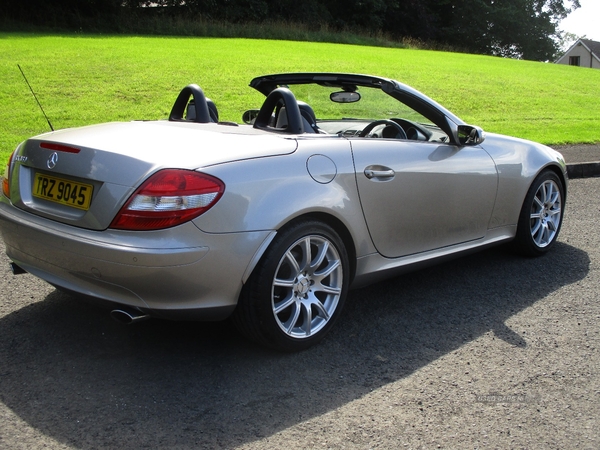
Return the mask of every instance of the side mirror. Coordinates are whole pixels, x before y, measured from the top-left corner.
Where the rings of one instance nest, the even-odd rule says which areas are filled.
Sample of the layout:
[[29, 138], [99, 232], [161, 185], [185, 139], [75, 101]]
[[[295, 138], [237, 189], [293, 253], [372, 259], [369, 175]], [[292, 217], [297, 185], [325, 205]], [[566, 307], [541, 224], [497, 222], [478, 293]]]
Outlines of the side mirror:
[[458, 125], [458, 139], [460, 144], [466, 146], [471, 146], [478, 145], [484, 142], [485, 138], [485, 132], [480, 128], [475, 126], [467, 125]]
[[259, 111], [258, 109], [254, 110], [248, 110], [243, 113], [242, 119], [244, 123], [251, 125], [253, 125], [258, 115]]

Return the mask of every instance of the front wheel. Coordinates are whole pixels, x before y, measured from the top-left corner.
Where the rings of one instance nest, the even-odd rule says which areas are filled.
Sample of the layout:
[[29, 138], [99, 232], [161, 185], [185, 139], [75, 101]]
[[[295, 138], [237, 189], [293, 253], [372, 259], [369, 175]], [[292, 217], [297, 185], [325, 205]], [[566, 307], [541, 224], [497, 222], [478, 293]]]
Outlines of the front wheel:
[[538, 175], [532, 184], [527, 194], [520, 214], [514, 246], [519, 253], [529, 256], [538, 256], [547, 252], [556, 242], [562, 223], [564, 208], [564, 186], [560, 178], [553, 171], [547, 170]]
[[276, 237], [243, 289], [238, 305], [233, 318], [241, 332], [255, 341], [274, 348], [289, 351], [299, 351], [318, 343], [327, 333], [339, 316], [343, 306], [349, 281], [349, 265], [347, 253], [340, 237], [330, 226], [320, 222], [308, 220], [299, 222], [284, 230]]

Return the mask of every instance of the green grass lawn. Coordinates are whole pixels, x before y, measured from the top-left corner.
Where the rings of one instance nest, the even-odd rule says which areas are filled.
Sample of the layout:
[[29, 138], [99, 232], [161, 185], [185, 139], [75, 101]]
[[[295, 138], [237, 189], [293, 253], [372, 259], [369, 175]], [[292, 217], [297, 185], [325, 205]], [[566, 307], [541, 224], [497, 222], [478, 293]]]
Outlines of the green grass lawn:
[[108, 121], [166, 118], [180, 89], [190, 83], [197, 83], [218, 106], [221, 119], [240, 122], [243, 110], [260, 106], [263, 97], [247, 86], [251, 78], [261, 74], [292, 71], [334, 71], [373, 74], [396, 79], [417, 88], [442, 104], [469, 123], [481, 126], [486, 130], [530, 139], [548, 144], [600, 142], [600, 70], [454, 53], [319, 43], [239, 39], [40, 35], [0, 34], [0, 156], [3, 161], [19, 142], [28, 137], [50, 130], [16, 65], [21, 65], [55, 129]]

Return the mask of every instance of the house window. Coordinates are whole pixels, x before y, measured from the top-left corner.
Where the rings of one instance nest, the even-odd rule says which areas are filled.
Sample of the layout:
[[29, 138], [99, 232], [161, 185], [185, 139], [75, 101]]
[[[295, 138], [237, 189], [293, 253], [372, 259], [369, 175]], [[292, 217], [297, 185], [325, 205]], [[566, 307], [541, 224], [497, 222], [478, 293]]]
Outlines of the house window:
[[576, 66], [580, 66], [580, 56], [570, 56], [569, 59], [569, 65]]

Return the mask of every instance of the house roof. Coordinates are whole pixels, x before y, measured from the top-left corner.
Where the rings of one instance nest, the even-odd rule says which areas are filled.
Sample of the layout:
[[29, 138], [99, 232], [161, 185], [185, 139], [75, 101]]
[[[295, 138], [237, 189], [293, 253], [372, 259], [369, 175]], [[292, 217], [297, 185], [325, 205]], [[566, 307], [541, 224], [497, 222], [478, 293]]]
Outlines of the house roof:
[[600, 61], [600, 42], [595, 41], [588, 39], [578, 39], [556, 62], [558, 63], [570, 53], [575, 47], [579, 45], [583, 45], [592, 55], [596, 60]]
[[581, 42], [598, 58], [600, 58], [600, 42], [592, 41], [594, 40], [584, 39], [580, 39]]

